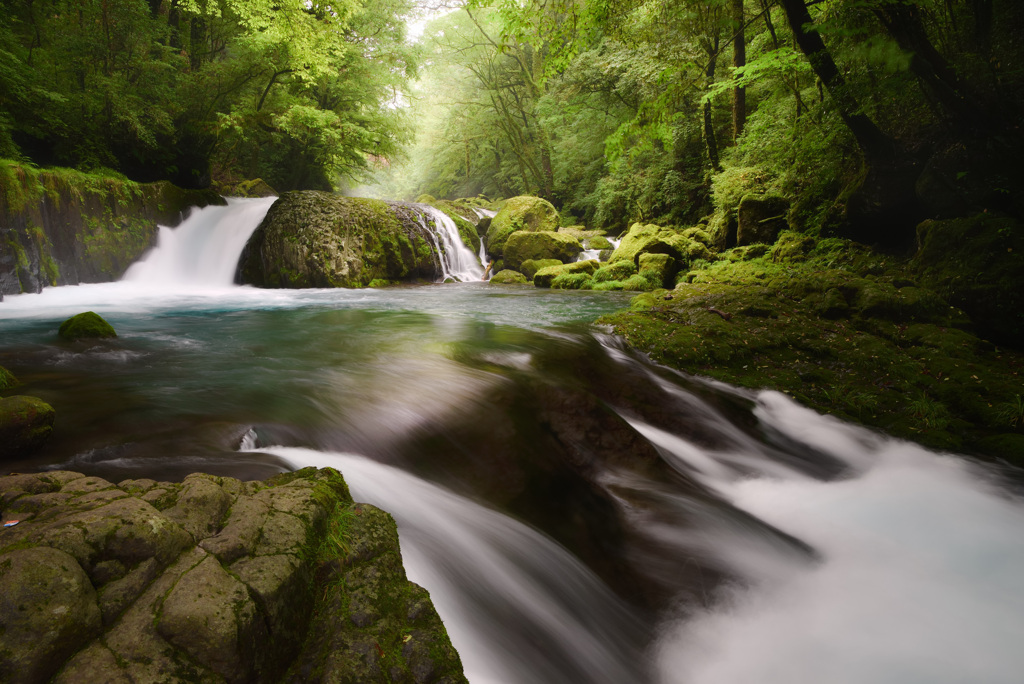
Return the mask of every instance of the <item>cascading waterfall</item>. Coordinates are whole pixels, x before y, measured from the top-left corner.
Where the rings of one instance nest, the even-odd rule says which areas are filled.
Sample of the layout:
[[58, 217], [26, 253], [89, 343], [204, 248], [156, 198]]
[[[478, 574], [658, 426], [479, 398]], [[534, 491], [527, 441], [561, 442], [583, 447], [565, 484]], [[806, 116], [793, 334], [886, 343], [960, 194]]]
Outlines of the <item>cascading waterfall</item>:
[[483, 278], [484, 270], [475, 254], [463, 243], [454, 220], [440, 210], [425, 204], [413, 204], [412, 206], [419, 214], [418, 219], [423, 229], [432, 236], [435, 249], [438, 255], [442, 271], [442, 281], [452, 280], [462, 282], [479, 281]]
[[251, 199], [227, 198], [228, 206], [211, 206], [194, 209], [187, 219], [175, 228], [160, 227], [156, 246], [128, 269], [122, 280], [141, 286], [150, 286], [183, 288], [196, 287], [222, 287], [232, 285], [241, 252], [249, 238], [263, 219], [276, 197]]

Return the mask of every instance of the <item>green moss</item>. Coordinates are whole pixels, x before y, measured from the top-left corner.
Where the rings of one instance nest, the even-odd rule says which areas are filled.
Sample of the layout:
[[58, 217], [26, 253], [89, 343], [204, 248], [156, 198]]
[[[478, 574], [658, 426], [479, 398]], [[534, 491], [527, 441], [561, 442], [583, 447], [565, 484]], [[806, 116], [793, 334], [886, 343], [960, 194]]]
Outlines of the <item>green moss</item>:
[[562, 262], [557, 259], [539, 259], [535, 260], [524, 260], [520, 266], [519, 271], [525, 275], [528, 281], [532, 281], [537, 272], [541, 269], [550, 266], [554, 266], [561, 265]]
[[553, 289], [562, 289], [585, 290], [593, 288], [593, 282], [591, 276], [585, 273], [564, 273], [554, 278], [549, 286]]
[[517, 231], [524, 230], [533, 232], [538, 231], [557, 231], [559, 226], [558, 212], [550, 203], [541, 198], [529, 196], [520, 196], [508, 199], [492, 220], [488, 228], [485, 242], [488, 252], [496, 256], [503, 256], [505, 244], [511, 234]]
[[637, 267], [632, 260], [621, 260], [601, 266], [594, 274], [594, 279], [596, 283], [612, 281], [622, 281], [637, 273]]
[[599, 263], [593, 260], [582, 261], [542, 268], [535, 275], [533, 281], [535, 286], [540, 287], [551, 287], [554, 280], [558, 277], [564, 274], [585, 274], [588, 278], [592, 276], [597, 269]]
[[0, 366], [0, 390], [4, 390], [16, 387], [19, 383], [15, 376], [4, 367]]
[[96, 313], [90, 311], [75, 315], [62, 323], [57, 333], [62, 339], [70, 341], [82, 339], [96, 339], [113, 338], [118, 337], [112, 326]]
[[505, 269], [495, 274], [490, 280], [489, 282], [493, 284], [526, 284], [529, 282], [524, 274], [513, 270]]

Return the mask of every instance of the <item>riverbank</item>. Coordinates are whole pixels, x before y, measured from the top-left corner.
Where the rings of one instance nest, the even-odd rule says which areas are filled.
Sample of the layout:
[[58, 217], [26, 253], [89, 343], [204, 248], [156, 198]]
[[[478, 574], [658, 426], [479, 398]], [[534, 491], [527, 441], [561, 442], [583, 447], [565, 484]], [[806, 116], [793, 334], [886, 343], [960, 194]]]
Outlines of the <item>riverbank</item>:
[[425, 590], [405, 578], [394, 520], [373, 506], [353, 502], [343, 477], [332, 469], [307, 468], [257, 482], [194, 473], [178, 484], [138, 478], [115, 483], [65, 470], [0, 477], [0, 580], [6, 588], [0, 600], [0, 627], [5, 635], [0, 657], [0, 677], [6, 682], [265, 681], [464, 682], [461, 663]]
[[[1005, 305], [1006, 314], [986, 315], [983, 308], [997, 305], [1000, 289], [979, 287], [975, 295], [957, 281], [985, 285], [972, 259], [991, 264], [986, 270], [998, 278], [1003, 259], [992, 245], [935, 245], [960, 270], [942, 271], [923, 244], [912, 260], [878, 253], [848, 241], [785, 233], [774, 246], [756, 245], [725, 251], [723, 259], [681, 275], [677, 287], [639, 294], [628, 309], [599, 320], [656, 361], [683, 371], [754, 389], [773, 388], [816, 410], [937, 449], [954, 451], [1024, 465], [1024, 353], [986, 340], [1000, 334], [1012, 340], [1018, 309]], [[1018, 232], [1002, 232], [1001, 256], [1014, 258]], [[973, 316], [949, 303], [958, 298], [964, 308], [974, 307]], [[1003, 299], [1017, 296], [1010, 281]], [[1001, 227], [990, 226], [998, 238]]]

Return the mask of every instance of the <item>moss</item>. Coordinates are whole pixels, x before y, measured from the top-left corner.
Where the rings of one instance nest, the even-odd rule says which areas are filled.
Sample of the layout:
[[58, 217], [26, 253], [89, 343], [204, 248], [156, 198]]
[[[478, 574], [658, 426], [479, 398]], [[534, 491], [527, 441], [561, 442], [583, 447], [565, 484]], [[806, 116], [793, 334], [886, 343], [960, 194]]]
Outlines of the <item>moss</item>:
[[596, 291], [619, 291], [623, 289], [624, 283], [618, 280], [602, 281], [599, 282], [595, 279], [593, 283], [592, 289]]
[[57, 334], [64, 340], [72, 341], [82, 339], [101, 339], [118, 337], [112, 326], [96, 313], [90, 311], [75, 315], [62, 323]]
[[532, 281], [537, 272], [541, 269], [550, 266], [556, 266], [562, 263], [557, 259], [538, 259], [534, 260], [530, 259], [522, 262], [520, 266], [519, 271], [525, 275], [528, 281]]
[[554, 259], [561, 263], [573, 262], [582, 250], [582, 246], [576, 238], [565, 234], [549, 231], [517, 231], [508, 236], [504, 250], [504, 260], [507, 267], [515, 269], [520, 267], [523, 262]]
[[632, 261], [639, 266], [639, 255], [646, 253], [667, 254], [676, 260], [683, 268], [698, 260], [711, 260], [713, 255], [706, 245], [674, 229], [651, 224], [645, 225], [637, 223], [632, 226], [608, 260], [613, 263], [622, 260]]
[[593, 275], [598, 266], [598, 262], [592, 260], [588, 261], [582, 261], [542, 268], [535, 275], [533, 281], [535, 286], [540, 287], [551, 287], [553, 281], [559, 276], [566, 274], [576, 274], [581, 273], [585, 274], [589, 277]]
[[637, 266], [630, 260], [622, 260], [601, 266], [594, 274], [594, 279], [597, 283], [609, 281], [622, 281], [637, 273]]
[[490, 280], [489, 282], [495, 284], [526, 284], [529, 282], [524, 274], [513, 270], [505, 269], [495, 274]]
[[4, 367], [0, 366], [0, 390], [4, 390], [16, 387], [19, 383], [15, 376]]
[[559, 223], [558, 213], [554, 206], [541, 198], [529, 196], [521, 196], [508, 199], [492, 220], [488, 228], [485, 242], [488, 252], [496, 256], [503, 256], [505, 244], [511, 234], [517, 231], [558, 231]]
[[739, 262], [718, 262], [696, 273], [692, 284], [681, 284], [668, 294], [661, 290], [636, 297], [628, 311], [602, 318], [634, 346], [666, 365], [752, 388], [773, 388], [787, 393], [808, 406], [935, 447], [999, 457], [991, 439], [1015, 429], [999, 413], [1020, 394], [1024, 356], [989, 344], [962, 328], [969, 322], [933, 292], [908, 284], [898, 263], [883, 275], [864, 277], [848, 270], [821, 270], [830, 252], [813, 250], [803, 262], [781, 265], [765, 257]]
[[585, 273], [564, 273], [554, 278], [549, 286], [553, 289], [564, 289], [583, 290], [592, 289], [593, 283], [591, 276]]

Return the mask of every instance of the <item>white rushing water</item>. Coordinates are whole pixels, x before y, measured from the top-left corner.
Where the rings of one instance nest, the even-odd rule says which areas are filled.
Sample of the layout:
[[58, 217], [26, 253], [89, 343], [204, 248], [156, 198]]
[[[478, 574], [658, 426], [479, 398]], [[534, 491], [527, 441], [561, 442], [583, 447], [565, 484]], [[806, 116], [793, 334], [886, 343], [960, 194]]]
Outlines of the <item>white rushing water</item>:
[[400, 470], [358, 456], [296, 448], [274, 447], [260, 450], [278, 456], [294, 467], [334, 467], [343, 473], [355, 500], [375, 504], [392, 514], [399, 526], [403, 559], [409, 578], [427, 588], [463, 661], [467, 678], [474, 684], [509, 684], [515, 682], [591, 682], [597, 684], [626, 684], [645, 680], [635, 643], [643, 633], [642, 624], [615, 595], [567, 551], [538, 532], [514, 520]]
[[222, 287], [232, 285], [242, 249], [276, 199], [275, 197], [252, 199], [228, 198], [228, 206], [211, 206], [193, 209], [188, 218], [175, 228], [160, 226], [157, 244], [126, 272], [122, 279], [146, 287]]
[[655, 651], [661, 683], [721, 684], [741, 682], [772, 684], [874, 684], [1019, 683], [1024, 666], [1024, 506], [981, 476], [984, 472], [960, 458], [931, 453], [913, 444], [887, 439], [802, 408], [776, 392], [761, 393], [757, 414], [762, 424], [850, 464], [850, 477], [826, 482], [776, 470], [775, 474], [736, 478], [730, 456], [656, 437], [658, 445], [741, 509], [813, 546], [822, 557], [819, 563], [749, 561], [750, 556], [726, 537], [716, 538], [714, 545], [748, 584], [724, 588], [714, 609], [666, 625]]
[[440, 210], [425, 204], [413, 204], [413, 208], [419, 212], [419, 219], [423, 228], [433, 236], [435, 249], [439, 256], [442, 269], [442, 281], [452, 280], [460, 282], [479, 281], [483, 279], [484, 269], [476, 254], [464, 244], [453, 219]]

